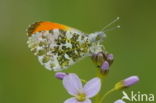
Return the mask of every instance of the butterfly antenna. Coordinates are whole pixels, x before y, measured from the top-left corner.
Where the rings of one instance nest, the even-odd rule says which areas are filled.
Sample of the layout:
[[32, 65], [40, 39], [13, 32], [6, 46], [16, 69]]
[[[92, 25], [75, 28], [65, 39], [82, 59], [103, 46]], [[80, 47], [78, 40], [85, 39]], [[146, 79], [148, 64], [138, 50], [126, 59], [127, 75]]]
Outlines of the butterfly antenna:
[[118, 29], [122, 26], [118, 25], [109, 29], [106, 29], [104, 32], [112, 31], [116, 29]]
[[[113, 24], [113, 23], [117, 22], [120, 18], [121, 17], [118, 17], [104, 27], [102, 30], [102, 31], [106, 31], [104, 30], [109, 31], [105, 29], [107, 28]], [[114, 27], [117, 28], [118, 28], [118, 26]], [[120, 28], [120, 27], [119, 26], [119, 28]]]

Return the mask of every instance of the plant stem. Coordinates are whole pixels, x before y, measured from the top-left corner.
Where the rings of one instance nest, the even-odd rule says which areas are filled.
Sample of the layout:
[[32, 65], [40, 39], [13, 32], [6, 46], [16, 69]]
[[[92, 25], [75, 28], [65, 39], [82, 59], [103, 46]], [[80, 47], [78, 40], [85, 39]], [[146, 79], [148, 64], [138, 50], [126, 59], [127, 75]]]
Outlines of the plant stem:
[[[101, 85], [103, 85], [104, 80], [106, 76], [107, 75], [102, 75], [100, 71], [101, 70], [98, 70], [97, 77], [99, 77], [101, 80]], [[94, 99], [95, 101], [95, 103], [99, 103], [100, 95], [102, 93], [98, 93], [100, 94], [96, 94], [98, 95], [94, 97], [96, 98]], [[98, 67], [98, 69], [99, 69], [99, 68]]]
[[108, 96], [108, 95], [116, 90], [117, 89], [113, 88], [111, 89], [103, 95], [99, 102], [97, 103], [102, 103], [106, 96]]

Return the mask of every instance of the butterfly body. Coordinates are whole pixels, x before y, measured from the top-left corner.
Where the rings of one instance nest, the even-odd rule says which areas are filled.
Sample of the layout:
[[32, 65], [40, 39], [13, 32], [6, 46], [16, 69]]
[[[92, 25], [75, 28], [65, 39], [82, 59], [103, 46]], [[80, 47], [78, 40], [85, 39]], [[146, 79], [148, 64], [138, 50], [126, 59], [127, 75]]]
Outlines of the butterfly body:
[[27, 42], [30, 49], [38, 58], [40, 62], [43, 66], [49, 70], [59, 71], [67, 68], [82, 58], [86, 56], [88, 56], [95, 52], [103, 51], [103, 47], [100, 43], [100, 40], [104, 37], [104, 33], [103, 32], [99, 32], [93, 33], [89, 35], [85, 34], [82, 32], [76, 29], [63, 25], [55, 23], [49, 22], [39, 22], [32, 24], [28, 29], [28, 40]]

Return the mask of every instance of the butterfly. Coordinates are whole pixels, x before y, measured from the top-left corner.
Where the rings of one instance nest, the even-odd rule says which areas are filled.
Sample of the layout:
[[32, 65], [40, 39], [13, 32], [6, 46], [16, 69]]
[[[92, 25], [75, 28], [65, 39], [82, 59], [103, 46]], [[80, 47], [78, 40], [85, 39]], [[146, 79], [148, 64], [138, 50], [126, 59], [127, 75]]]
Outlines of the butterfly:
[[60, 24], [52, 22], [44, 21], [39, 21], [41, 22], [36, 22], [28, 27], [27, 32], [28, 39], [27, 42], [28, 46], [33, 53], [37, 56], [39, 61], [46, 69], [51, 70], [58, 71], [69, 68], [72, 65], [84, 57], [89, 56], [90, 56], [94, 53], [98, 53], [99, 52], [104, 51], [104, 47], [102, 44], [102, 42], [106, 35], [103, 31], [87, 34], [75, 28]]

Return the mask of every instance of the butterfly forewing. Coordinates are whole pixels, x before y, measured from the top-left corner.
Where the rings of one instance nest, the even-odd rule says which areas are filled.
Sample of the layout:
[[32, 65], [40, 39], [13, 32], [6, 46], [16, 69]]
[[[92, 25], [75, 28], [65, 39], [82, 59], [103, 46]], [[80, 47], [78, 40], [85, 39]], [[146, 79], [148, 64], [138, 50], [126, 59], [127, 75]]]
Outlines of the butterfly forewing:
[[57, 29], [53, 29], [51, 30], [43, 30], [30, 35], [27, 42], [28, 44], [28, 46], [31, 50], [38, 58], [41, 64], [45, 66], [47, 69], [56, 71], [68, 68], [70, 66], [76, 62], [76, 61], [85, 56], [89, 53], [89, 49], [90, 43], [88, 39], [87, 35], [85, 35], [81, 32], [70, 29], [70, 30]]

